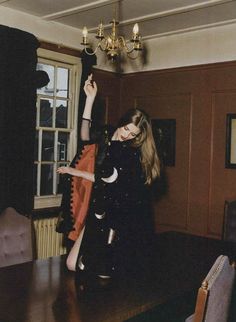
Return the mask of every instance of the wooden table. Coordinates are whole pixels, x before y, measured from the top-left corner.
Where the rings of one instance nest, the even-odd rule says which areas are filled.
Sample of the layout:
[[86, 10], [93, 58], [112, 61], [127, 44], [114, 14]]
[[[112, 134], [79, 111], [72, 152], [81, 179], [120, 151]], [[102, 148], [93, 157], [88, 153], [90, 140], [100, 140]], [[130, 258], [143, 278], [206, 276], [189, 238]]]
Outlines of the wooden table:
[[227, 254], [232, 258], [234, 251], [232, 245], [216, 240], [174, 232], [169, 232], [158, 235], [154, 248], [150, 265], [138, 275], [124, 276], [107, 281], [103, 281], [98, 278], [82, 282], [75, 278], [75, 273], [68, 271], [65, 267], [65, 256], [55, 257], [45, 260], [39, 260], [0, 269], [0, 322], [113, 322], [124, 321], [140, 313], [151, 309], [193, 289], [197, 289], [218, 255]]

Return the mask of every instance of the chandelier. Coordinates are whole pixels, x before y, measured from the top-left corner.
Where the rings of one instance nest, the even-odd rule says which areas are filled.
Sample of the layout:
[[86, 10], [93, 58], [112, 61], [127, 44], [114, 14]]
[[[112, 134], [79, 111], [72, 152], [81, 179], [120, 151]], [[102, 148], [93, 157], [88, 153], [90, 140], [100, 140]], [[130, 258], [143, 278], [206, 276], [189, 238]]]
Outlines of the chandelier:
[[102, 22], [99, 24], [96, 35], [95, 37], [99, 40], [94, 51], [87, 51], [87, 47], [89, 46], [88, 37], [88, 31], [85, 25], [82, 32], [83, 36], [81, 45], [83, 45], [85, 52], [89, 55], [95, 55], [98, 49], [107, 53], [108, 58], [114, 61], [121, 52], [125, 52], [129, 58], [135, 59], [138, 57], [138, 53], [142, 50], [141, 37], [139, 34], [139, 27], [136, 22], [133, 28], [132, 38], [127, 42], [123, 36], [118, 35], [117, 26], [120, 23], [114, 19], [110, 22], [111, 24], [111, 32], [109, 35], [105, 35], [104, 31], [104, 27]]

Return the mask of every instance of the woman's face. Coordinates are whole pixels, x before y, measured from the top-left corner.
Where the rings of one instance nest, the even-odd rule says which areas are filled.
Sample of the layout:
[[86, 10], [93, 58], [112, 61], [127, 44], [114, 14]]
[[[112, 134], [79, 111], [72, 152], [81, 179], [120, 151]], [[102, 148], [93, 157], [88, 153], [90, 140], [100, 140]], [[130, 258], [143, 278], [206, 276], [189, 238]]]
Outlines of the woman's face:
[[125, 141], [133, 139], [140, 133], [140, 129], [132, 123], [130, 123], [126, 125], [117, 129], [116, 133], [117, 135], [117, 140], [121, 141]]

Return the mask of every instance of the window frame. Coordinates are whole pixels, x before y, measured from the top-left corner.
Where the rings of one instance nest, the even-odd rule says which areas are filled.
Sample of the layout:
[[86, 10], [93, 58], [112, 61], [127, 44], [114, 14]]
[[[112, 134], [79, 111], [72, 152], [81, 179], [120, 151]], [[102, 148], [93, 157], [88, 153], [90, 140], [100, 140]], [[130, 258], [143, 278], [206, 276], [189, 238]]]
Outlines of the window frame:
[[[81, 58], [60, 53], [52, 51], [47, 49], [39, 48], [37, 52], [38, 56], [38, 63], [58, 63], [61, 67], [70, 65], [71, 71], [72, 71], [69, 77], [69, 92], [71, 96], [68, 100], [71, 100], [71, 110], [68, 114], [69, 127], [65, 128], [70, 130], [69, 138], [70, 144], [68, 150], [68, 160], [72, 160], [76, 152], [77, 146], [77, 123], [78, 115], [79, 95], [82, 69]], [[34, 196], [34, 209], [36, 210], [46, 208], [52, 208], [59, 207], [61, 202], [61, 194], [52, 194], [54, 195], [40, 196]], [[63, 132], [63, 128], [56, 130], [54, 130], [58, 128], [49, 128], [39, 127], [38, 122], [35, 129], [39, 131], [43, 129], [50, 130], [54, 133], [57, 131]], [[39, 107], [40, 97], [43, 98], [43, 95], [37, 93], [37, 103], [36, 107], [37, 119], [38, 120]], [[53, 160], [52, 163], [54, 167], [54, 171], [56, 171], [55, 168], [58, 162], [57, 160]], [[61, 164], [63, 161], [59, 161]], [[54, 97], [52, 95], [52, 100]], [[64, 131], [68, 133], [65, 129]]]

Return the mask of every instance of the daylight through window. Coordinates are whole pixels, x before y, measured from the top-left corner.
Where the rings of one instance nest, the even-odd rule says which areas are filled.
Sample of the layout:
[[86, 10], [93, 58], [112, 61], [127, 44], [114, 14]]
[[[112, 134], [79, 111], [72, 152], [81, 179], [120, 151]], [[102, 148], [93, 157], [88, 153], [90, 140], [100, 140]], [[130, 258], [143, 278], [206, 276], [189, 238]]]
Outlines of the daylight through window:
[[77, 72], [75, 65], [68, 64], [60, 62], [40, 58], [36, 69], [46, 71], [51, 81], [44, 87], [37, 90], [37, 109], [36, 128], [34, 178], [35, 204], [35, 208], [59, 206], [62, 189], [61, 184], [59, 180], [59, 176], [56, 171], [58, 167], [68, 165], [75, 152], [76, 138], [76, 126], [75, 121], [77, 100], [75, 99], [76, 93], [75, 89]]

